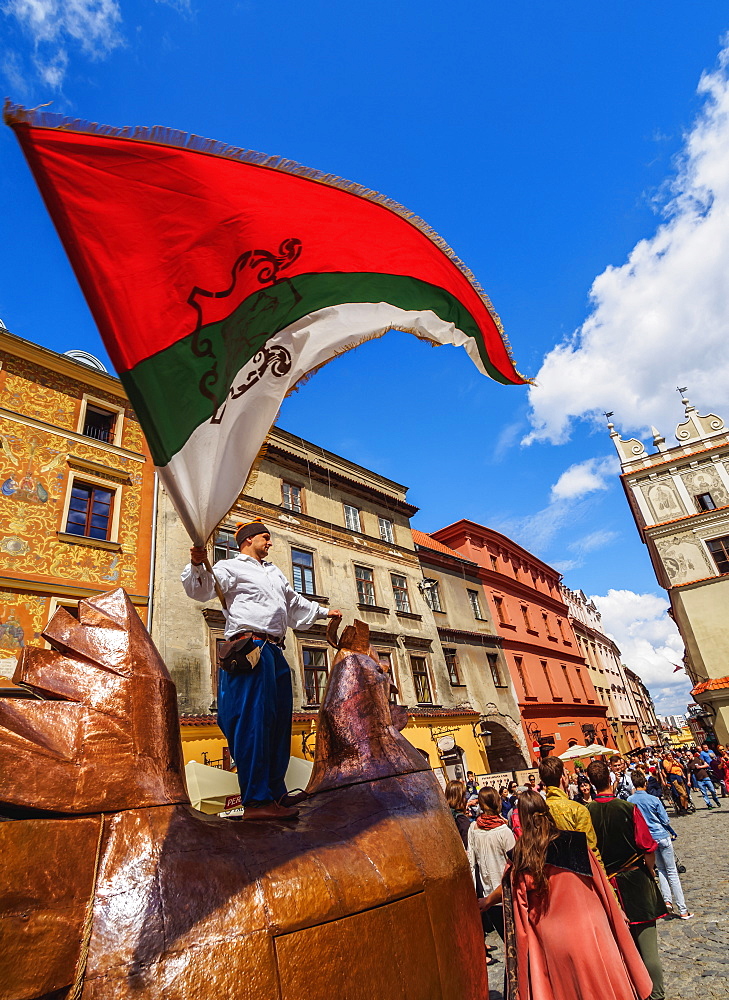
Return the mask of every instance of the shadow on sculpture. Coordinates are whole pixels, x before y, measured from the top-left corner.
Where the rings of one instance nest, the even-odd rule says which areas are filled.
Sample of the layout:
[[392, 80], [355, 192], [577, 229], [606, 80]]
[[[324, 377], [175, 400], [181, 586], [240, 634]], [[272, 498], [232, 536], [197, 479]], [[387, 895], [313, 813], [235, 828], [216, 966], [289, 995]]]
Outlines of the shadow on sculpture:
[[0, 701], [0, 815], [0, 853], [5, 867], [0, 902], [0, 1000], [120, 1000], [124, 998], [198, 1000], [374, 1000], [471, 1000], [488, 996], [482, 929], [462, 845], [435, 778], [424, 759], [399, 732], [406, 719], [389, 701], [390, 680], [369, 647], [367, 625], [345, 628], [320, 712], [316, 760], [298, 824], [238, 822], [204, 815], [191, 808], [185, 788], [174, 684], [126, 594], [121, 589], [79, 604], [79, 620], [60, 608], [43, 635], [54, 649], [25, 648], [14, 677], [41, 699]]

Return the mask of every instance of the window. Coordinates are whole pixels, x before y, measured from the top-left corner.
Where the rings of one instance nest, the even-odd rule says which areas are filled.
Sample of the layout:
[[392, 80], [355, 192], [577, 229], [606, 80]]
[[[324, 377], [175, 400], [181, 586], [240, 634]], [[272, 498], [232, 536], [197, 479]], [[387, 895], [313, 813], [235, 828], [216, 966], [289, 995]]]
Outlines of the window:
[[96, 406], [87, 403], [85, 411], [83, 426], [83, 435], [110, 443], [114, 441], [116, 422], [118, 414], [114, 411], [108, 411]]
[[496, 687], [502, 687], [506, 686], [502, 678], [497, 654], [489, 653], [487, 657], [493, 681]]
[[713, 539], [707, 541], [707, 546], [716, 564], [719, 573], [729, 573], [729, 535], [724, 537]]
[[505, 611], [503, 598], [499, 597], [494, 597], [494, 602], [498, 619], [501, 624], [507, 624], [508, 622]]
[[444, 649], [444, 654], [450, 682], [453, 685], [460, 685], [461, 681], [459, 675], [457, 653], [455, 649]]
[[695, 501], [699, 511], [711, 511], [716, 509], [716, 505], [710, 493], [706, 492], [695, 496]]
[[344, 504], [345, 524], [348, 529], [357, 532], [361, 532], [360, 515], [360, 511], [356, 508], [350, 505]]
[[564, 632], [563, 623], [562, 619], [557, 619], [557, 626], [561, 637], [563, 641], [566, 641], [566, 637]]
[[555, 692], [547, 661], [540, 660], [540, 664], [542, 668], [548, 687], [550, 695], [553, 701], [563, 701], [562, 697], [558, 696]]
[[587, 691], [581, 669], [578, 666], [576, 669], [577, 676], [586, 701], [594, 701], [594, 699], [590, 698]]
[[314, 562], [313, 553], [304, 550], [292, 549], [292, 564], [293, 586], [298, 593], [306, 595], [315, 595], [316, 591], [314, 571]]
[[528, 609], [526, 605], [520, 605], [521, 610], [523, 618], [524, 624], [527, 630], [534, 631], [530, 619]]
[[497, 557], [492, 554], [491, 553], [489, 557], [490, 559], [492, 571], [498, 572], [498, 562]]
[[391, 574], [391, 578], [396, 607], [396, 611], [410, 614], [411, 610], [407, 588], [407, 582], [404, 576], [396, 574]]
[[239, 547], [236, 542], [234, 532], [229, 530], [221, 530], [216, 533], [214, 538], [213, 563], [216, 563], [221, 560], [235, 557], [239, 551]]
[[358, 601], [360, 605], [376, 606], [372, 569], [361, 566], [355, 566], [355, 576], [358, 595]]
[[468, 596], [475, 618], [481, 620], [483, 616], [481, 611], [478, 591], [468, 590]]
[[568, 667], [564, 664], [562, 664], [561, 667], [564, 677], [566, 681], [569, 692], [573, 701], [578, 701], [581, 699], [576, 696], [569, 674]]
[[302, 513], [302, 491], [300, 487], [282, 480], [282, 506], [286, 509], [298, 513]]
[[75, 480], [72, 486], [66, 529], [66, 533], [99, 539], [108, 540], [114, 491], [94, 485]]
[[515, 656], [515, 665], [518, 673], [525, 698], [529, 699], [534, 697], [533, 691], [528, 681], [528, 677], [524, 669], [523, 662], [523, 658], [519, 656]]
[[542, 616], [547, 636], [550, 638], [554, 638], [549, 622], [548, 615], [546, 612], [542, 612]]
[[319, 705], [322, 699], [328, 676], [327, 651], [323, 648], [317, 648], [303, 647], [302, 652], [304, 671], [304, 684], [306, 703], [310, 705]]
[[430, 579], [425, 579], [423, 582], [422, 592], [426, 602], [433, 611], [439, 612], [443, 611], [439, 593], [439, 586], [437, 581]]
[[383, 541], [390, 543], [394, 543], [394, 537], [393, 522], [383, 517], [378, 517], [380, 537]]
[[425, 657], [417, 656], [410, 656], [413, 679], [415, 687], [416, 697], [418, 704], [432, 704], [432, 698], [429, 679], [427, 669], [427, 665]]
[[376, 649], [378, 659], [383, 670], [389, 675], [391, 686], [392, 686], [388, 696], [390, 703], [397, 704], [398, 691], [392, 691], [392, 687], [398, 688], [393, 669], [392, 660], [392, 656], [389, 651]]

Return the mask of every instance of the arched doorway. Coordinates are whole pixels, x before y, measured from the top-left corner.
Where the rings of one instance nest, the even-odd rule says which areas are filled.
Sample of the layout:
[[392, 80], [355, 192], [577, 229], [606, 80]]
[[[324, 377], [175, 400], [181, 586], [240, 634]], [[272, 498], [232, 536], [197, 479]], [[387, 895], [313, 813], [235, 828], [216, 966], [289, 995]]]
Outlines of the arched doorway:
[[484, 720], [491, 735], [491, 744], [486, 751], [491, 772], [497, 772], [526, 769], [527, 765], [520, 747], [514, 735], [502, 724], [488, 718]]

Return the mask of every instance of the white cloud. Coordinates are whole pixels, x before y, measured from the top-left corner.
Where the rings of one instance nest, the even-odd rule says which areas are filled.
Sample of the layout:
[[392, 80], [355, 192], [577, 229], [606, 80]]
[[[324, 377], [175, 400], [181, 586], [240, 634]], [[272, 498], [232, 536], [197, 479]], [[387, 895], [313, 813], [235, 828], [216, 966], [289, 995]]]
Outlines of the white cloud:
[[678, 629], [667, 613], [669, 605], [667, 599], [652, 593], [639, 594], [629, 590], [611, 590], [605, 595], [591, 597], [602, 616], [603, 631], [615, 641], [622, 653], [622, 662], [639, 675], [651, 692], [658, 714], [685, 714], [686, 705], [691, 702], [689, 681], [684, 671], [675, 672], [676, 665], [682, 663], [684, 648]]
[[562, 443], [568, 439], [575, 418], [601, 423], [603, 410], [615, 410], [615, 425], [624, 433], [642, 432], [654, 423], [667, 439], [683, 416], [674, 387], [688, 385], [690, 399], [705, 411], [729, 410], [729, 272], [726, 264], [729, 254], [729, 46], [721, 52], [717, 69], [702, 76], [698, 89], [704, 100], [703, 108], [686, 137], [664, 211], [665, 220], [651, 237], [638, 242], [622, 267], [609, 267], [595, 279], [591, 291], [592, 311], [578, 332], [547, 353], [530, 394], [532, 431], [524, 440], [526, 444], [538, 440]]
[[[493, 527], [512, 538], [529, 550], [543, 557], [559, 532], [569, 525], [572, 529], [588, 512], [591, 505], [590, 494], [608, 489], [619, 468], [617, 459], [609, 458], [592, 458], [568, 467], [551, 487], [548, 504], [534, 513], [523, 517], [515, 517], [492, 521]], [[570, 544], [569, 548], [580, 557], [611, 542], [618, 535], [604, 528]], [[563, 573], [582, 565], [582, 558], [565, 560], [553, 566]]]
[[613, 479], [619, 474], [620, 468], [617, 458], [608, 457], [604, 458], [593, 458], [574, 464], [564, 471], [551, 489], [551, 496], [553, 500], [575, 500], [596, 491], [606, 490], [610, 484], [609, 479]]
[[68, 47], [78, 45], [82, 52], [91, 58], [101, 58], [123, 43], [120, 29], [122, 18], [118, 0], [5, 0], [2, 8], [5, 13], [15, 18], [34, 43], [34, 61], [38, 75], [47, 86], [58, 89], [62, 86], [69, 60]]

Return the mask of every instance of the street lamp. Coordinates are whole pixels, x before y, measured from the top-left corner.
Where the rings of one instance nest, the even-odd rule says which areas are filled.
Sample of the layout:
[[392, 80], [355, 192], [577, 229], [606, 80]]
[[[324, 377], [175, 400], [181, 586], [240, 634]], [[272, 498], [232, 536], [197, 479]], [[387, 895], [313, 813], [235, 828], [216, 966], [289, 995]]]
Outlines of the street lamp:
[[492, 741], [492, 732], [487, 727], [486, 720], [482, 719], [479, 722], [472, 725], [472, 729], [473, 735], [476, 740], [481, 739], [485, 750], [491, 747]]

